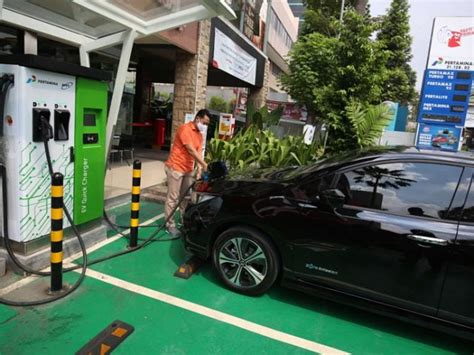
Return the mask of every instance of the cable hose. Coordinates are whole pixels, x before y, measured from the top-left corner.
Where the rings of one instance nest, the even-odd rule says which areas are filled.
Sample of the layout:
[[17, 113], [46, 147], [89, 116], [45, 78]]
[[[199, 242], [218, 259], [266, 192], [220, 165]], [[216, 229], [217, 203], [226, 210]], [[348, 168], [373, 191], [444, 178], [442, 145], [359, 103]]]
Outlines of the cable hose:
[[[116, 233], [121, 235], [126, 238], [129, 238], [129, 234], [125, 234], [116, 227], [122, 228], [126, 228], [127, 229], [131, 227], [129, 226], [121, 226], [116, 224], [112, 222], [104, 209], [104, 219], [107, 223]], [[163, 242], [176, 240], [181, 238], [178, 236], [176, 237], [163, 239], [151, 240], [154, 242]], [[167, 224], [165, 223], [164, 223], [160, 225], [139, 225], [140, 228], [152, 227], [157, 228], [161, 228]], [[142, 238], [138, 238], [137, 240], [142, 241], [147, 240]]]
[[[85, 278], [88, 264], [86, 247], [82, 238], [74, 223], [66, 206], [64, 204], [63, 208], [67, 218], [71, 225], [73, 230], [77, 237], [80, 245], [83, 256], [83, 260], [81, 265], [77, 265], [83, 269], [78, 279], [73, 285], [73, 286], [63, 293], [59, 293], [58, 295], [41, 300], [24, 302], [8, 300], [9, 299], [0, 298], [0, 303], [11, 306], [20, 307], [41, 305], [53, 302], [63, 298], [71, 294], [80, 286]], [[28, 273], [43, 276], [50, 276], [52, 272], [43, 272], [33, 270], [23, 265], [16, 257], [11, 247], [8, 232], [8, 206], [7, 187], [6, 170], [5, 166], [0, 165], [2, 176], [3, 211], [4, 227], [4, 234], [5, 246], [9, 255], [12, 260], [19, 268]], [[50, 175], [52, 176], [52, 170], [51, 159], [49, 153], [49, 149], [47, 139], [44, 140]], [[62, 270], [65, 272], [73, 270], [72, 268]]]
[[[87, 266], [91, 265], [139, 250], [148, 244], [153, 241], [169, 241], [178, 239], [181, 237], [170, 238], [161, 240], [153, 240], [172, 217], [179, 206], [194, 185], [194, 182], [184, 193], [164, 223], [149, 237], [136, 247], [132, 248], [100, 258], [94, 260], [88, 261], [87, 256], [87, 251], [83, 240], [73, 221], [71, 216], [65, 205], [63, 207], [67, 218], [79, 242], [83, 256], [83, 263], [75, 266], [63, 269], [63, 272], [68, 272], [82, 268], [82, 271], [79, 278], [73, 286], [65, 292], [54, 297], [37, 301], [23, 302], [19, 302], [11, 301], [6, 299], [0, 298], [0, 303], [12, 306], [30, 306], [46, 304], [63, 298], [69, 295], [78, 288], [83, 281], [86, 275]], [[0, 165], [3, 177], [2, 180], [3, 198], [4, 232], [5, 245], [8, 253], [13, 262], [22, 270], [27, 273], [42, 276], [50, 276], [52, 272], [44, 272], [33, 270], [23, 265], [16, 257], [11, 247], [8, 235], [7, 210], [8, 203], [6, 191], [7, 187], [6, 180], [6, 168], [2, 165]], [[49, 149], [48, 138], [45, 136], [44, 143], [49, 173], [52, 177], [53, 169]], [[43, 129], [47, 126], [44, 123]], [[107, 216], [106, 220], [110, 221]], [[122, 235], [124, 233], [118, 232]]]
[[0, 136], [3, 136], [4, 126], [4, 111], [6, 96], [7, 92], [10, 87], [10, 86], [14, 84], [14, 76], [10, 74], [4, 74], [0, 79], [1, 84], [0, 85], [0, 115], [1, 119], [0, 126]]

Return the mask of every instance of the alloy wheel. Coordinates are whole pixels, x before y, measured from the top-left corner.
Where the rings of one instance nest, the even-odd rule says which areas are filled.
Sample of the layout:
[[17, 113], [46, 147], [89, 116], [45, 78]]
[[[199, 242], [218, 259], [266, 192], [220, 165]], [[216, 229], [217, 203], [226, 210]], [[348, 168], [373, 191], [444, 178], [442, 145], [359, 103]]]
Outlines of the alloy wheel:
[[246, 238], [236, 237], [227, 241], [221, 248], [218, 255], [218, 264], [225, 278], [234, 285], [241, 287], [253, 287], [259, 285], [266, 277], [268, 270], [268, 261], [266, 256], [261, 247], [253, 241]]

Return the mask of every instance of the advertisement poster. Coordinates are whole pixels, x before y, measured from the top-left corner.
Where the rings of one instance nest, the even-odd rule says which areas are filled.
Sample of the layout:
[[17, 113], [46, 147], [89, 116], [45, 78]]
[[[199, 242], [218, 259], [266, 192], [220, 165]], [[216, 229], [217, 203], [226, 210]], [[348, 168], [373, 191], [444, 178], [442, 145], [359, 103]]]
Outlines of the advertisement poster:
[[220, 115], [219, 124], [219, 138], [227, 139], [232, 137], [235, 127], [235, 119], [232, 115], [232, 114], [221, 113]]
[[301, 106], [294, 102], [282, 102], [270, 100], [267, 100], [266, 103], [267, 108], [272, 111], [276, 109], [280, 106], [283, 106], [284, 110], [281, 118], [290, 120], [307, 121], [307, 111], [305, 106]]
[[248, 53], [217, 28], [215, 28], [214, 53], [212, 63], [214, 67], [228, 73], [241, 80], [249, 83], [255, 85], [256, 81], [257, 63], [257, 59]]
[[469, 104], [472, 82], [474, 76], [472, 72], [468, 71], [446, 70], [438, 70], [428, 69], [425, 72], [419, 111], [418, 122], [423, 123], [430, 123], [434, 122], [445, 123], [449, 123], [455, 125], [464, 126]]
[[474, 58], [473, 54], [474, 42], [474, 17], [437, 17], [434, 21], [431, 43], [428, 61], [428, 69], [441, 69], [464, 70], [474, 71]]
[[445, 125], [438, 125], [420, 124], [418, 132], [417, 143], [417, 148], [422, 149], [438, 150], [457, 151], [460, 141], [462, 129], [461, 128]]

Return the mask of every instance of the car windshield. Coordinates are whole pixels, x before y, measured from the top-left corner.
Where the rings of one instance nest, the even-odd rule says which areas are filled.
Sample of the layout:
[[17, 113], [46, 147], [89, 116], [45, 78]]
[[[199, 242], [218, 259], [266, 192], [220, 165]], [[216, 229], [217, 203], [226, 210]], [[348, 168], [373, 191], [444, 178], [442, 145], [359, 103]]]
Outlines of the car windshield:
[[392, 147], [388, 148], [382, 147], [380, 148], [373, 148], [369, 150], [364, 150], [345, 152], [326, 156], [308, 165], [283, 169], [278, 171], [274, 171], [275, 179], [284, 179], [282, 180], [292, 179], [304, 175], [312, 173], [318, 170], [329, 168], [336, 165], [342, 165], [346, 162], [351, 162], [358, 159], [368, 158], [371, 156], [375, 156], [382, 153], [399, 151], [402, 149]]
[[383, 147], [366, 150], [352, 151], [329, 155], [327, 155], [316, 161], [304, 166], [292, 166], [281, 168], [267, 168], [265, 169], [253, 167], [249, 167], [243, 170], [233, 171], [231, 170], [229, 174], [229, 178], [235, 180], [269, 180], [273, 181], [280, 180], [292, 180], [308, 174], [311, 174], [316, 171], [338, 165], [344, 165], [344, 163], [351, 162], [358, 159], [370, 158], [372, 156], [377, 156], [382, 153], [401, 151], [403, 149], [391, 147], [389, 148]]

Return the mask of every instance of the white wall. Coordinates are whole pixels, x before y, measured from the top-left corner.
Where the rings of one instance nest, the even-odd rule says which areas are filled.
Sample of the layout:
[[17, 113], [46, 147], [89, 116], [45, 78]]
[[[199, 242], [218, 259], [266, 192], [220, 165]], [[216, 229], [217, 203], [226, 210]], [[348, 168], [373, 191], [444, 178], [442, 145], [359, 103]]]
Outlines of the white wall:
[[415, 146], [415, 133], [409, 132], [388, 131], [384, 131], [381, 138], [379, 140], [379, 145], [384, 146], [394, 146], [398, 145], [407, 146]]

